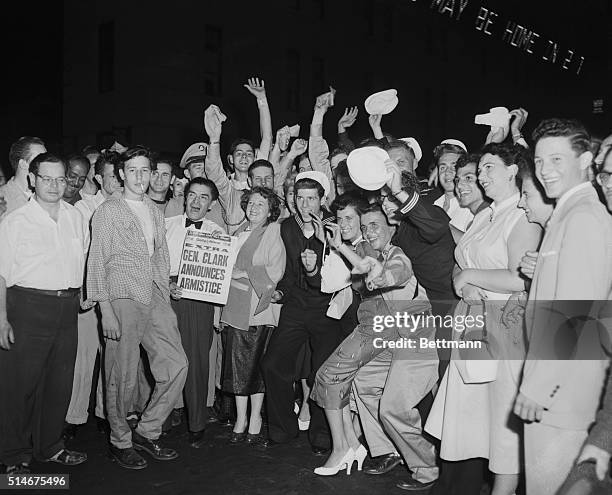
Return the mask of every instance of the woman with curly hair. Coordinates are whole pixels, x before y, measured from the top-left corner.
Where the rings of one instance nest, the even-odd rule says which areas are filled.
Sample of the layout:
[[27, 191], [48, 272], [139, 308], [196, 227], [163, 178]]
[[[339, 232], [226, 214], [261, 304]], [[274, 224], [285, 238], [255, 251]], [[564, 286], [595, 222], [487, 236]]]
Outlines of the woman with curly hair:
[[[246, 222], [234, 233], [238, 238], [238, 255], [234, 266], [228, 299], [221, 315], [221, 322], [225, 325], [222, 334], [224, 352], [222, 376], [222, 391], [235, 394], [237, 417], [230, 443], [244, 442], [257, 443], [263, 441], [261, 410], [264, 397], [264, 383], [259, 368], [260, 360], [264, 353], [270, 334], [277, 321], [270, 305], [270, 297], [284, 272], [286, 255], [284, 245], [280, 236], [280, 225], [276, 221], [280, 213], [280, 200], [272, 190], [261, 187], [255, 187], [243, 193], [241, 204], [246, 216]], [[251, 402], [250, 417], [247, 417], [249, 397]]]

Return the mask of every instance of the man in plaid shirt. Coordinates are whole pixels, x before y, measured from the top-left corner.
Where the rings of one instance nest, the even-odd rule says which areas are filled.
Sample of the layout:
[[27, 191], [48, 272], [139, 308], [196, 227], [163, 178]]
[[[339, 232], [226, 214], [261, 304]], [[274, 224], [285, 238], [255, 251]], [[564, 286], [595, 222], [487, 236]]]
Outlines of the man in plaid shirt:
[[[106, 401], [108, 419], [111, 427], [111, 455], [123, 468], [140, 469], [147, 467], [147, 463], [134, 448], [149, 453], [155, 460], [170, 460], [178, 457], [177, 451], [162, 446], [159, 440], [164, 422], [182, 391], [186, 379], [187, 359], [182, 346], [176, 316], [169, 303], [169, 254], [165, 236], [165, 226], [163, 214], [145, 194], [150, 179], [151, 163], [149, 151], [142, 147], [135, 147], [122, 153], [122, 168], [118, 171], [124, 183], [123, 196], [110, 198], [97, 208], [92, 220], [92, 238], [87, 271], [87, 297], [91, 304], [99, 302], [102, 318], [102, 326], [106, 344], [105, 352]], [[126, 420], [137, 378], [140, 344], [146, 350], [156, 384], [154, 392], [133, 434]]]

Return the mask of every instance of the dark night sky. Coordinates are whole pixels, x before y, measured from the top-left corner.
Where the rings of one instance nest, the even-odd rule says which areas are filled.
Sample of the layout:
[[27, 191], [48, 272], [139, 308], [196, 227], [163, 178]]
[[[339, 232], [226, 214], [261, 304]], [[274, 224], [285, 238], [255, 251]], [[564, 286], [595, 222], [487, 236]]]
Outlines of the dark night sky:
[[[62, 77], [63, 61], [62, 52], [63, 30], [70, 27], [63, 26], [62, 1], [31, 2], [13, 2], [10, 16], [4, 16], [5, 22], [3, 28], [8, 41], [5, 45], [5, 82], [8, 86], [6, 93], [8, 100], [7, 111], [0, 116], [1, 142], [0, 163], [6, 167], [9, 144], [17, 137], [28, 133], [30, 128], [38, 129], [38, 133], [47, 141], [51, 150], [60, 151], [62, 126]], [[481, 4], [492, 9], [502, 16], [522, 21], [548, 37], [570, 45], [588, 58], [580, 78], [594, 88], [601, 88], [602, 96], [612, 96], [611, 82], [606, 56], [612, 46], [610, 0], [569, 1], [565, 0], [505, 0], [470, 0], [468, 8], [475, 12]], [[597, 121], [597, 127], [610, 128], [610, 111]], [[423, 8], [429, 8], [430, 0], [417, 0]], [[457, 78], [450, 76], [448, 86], [457, 86]], [[541, 83], [554, 87], [555, 81], [553, 77]], [[437, 14], [432, 12], [432, 22], [445, 22], [435, 18]], [[349, 29], [338, 22], [338, 30]], [[502, 45], [501, 41], [497, 39], [490, 42]], [[142, 2], [143, 8], [147, 8], [147, 2]], [[606, 129], [596, 129], [600, 133]], [[512, 49], [507, 46], [499, 49]], [[267, 26], [258, 26], [259, 30]], [[83, 24], [89, 19], [82, 19]], [[406, 2], [412, 0], [396, 0]]]

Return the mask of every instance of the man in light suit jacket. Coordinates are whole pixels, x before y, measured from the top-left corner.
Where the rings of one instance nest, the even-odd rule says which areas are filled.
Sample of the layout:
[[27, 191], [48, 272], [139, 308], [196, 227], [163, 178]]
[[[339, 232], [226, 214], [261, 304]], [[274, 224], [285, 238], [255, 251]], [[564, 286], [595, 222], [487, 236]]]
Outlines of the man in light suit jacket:
[[587, 178], [587, 169], [592, 160], [589, 135], [581, 124], [572, 120], [550, 119], [542, 122], [534, 132], [536, 176], [543, 185], [548, 196], [556, 200], [556, 206], [548, 223], [539, 253], [529, 297], [526, 320], [530, 343], [522, 382], [514, 410], [525, 422], [525, 458], [527, 495], [544, 495], [556, 493], [574, 463], [596, 415], [608, 364], [599, 338], [605, 333], [605, 323], [601, 322], [604, 307], [612, 292], [612, 219], [598, 199], [597, 193]]

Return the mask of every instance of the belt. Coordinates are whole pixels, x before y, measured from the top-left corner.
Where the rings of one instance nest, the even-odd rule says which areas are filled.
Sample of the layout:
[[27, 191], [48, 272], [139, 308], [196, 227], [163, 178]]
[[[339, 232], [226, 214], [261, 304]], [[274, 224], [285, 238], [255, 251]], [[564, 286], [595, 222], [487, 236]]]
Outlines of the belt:
[[32, 288], [28, 288], [19, 286], [13, 286], [9, 288], [12, 289], [28, 293], [39, 295], [51, 296], [56, 297], [72, 297], [78, 295], [80, 292], [80, 288], [71, 288], [59, 290], [45, 290]]

